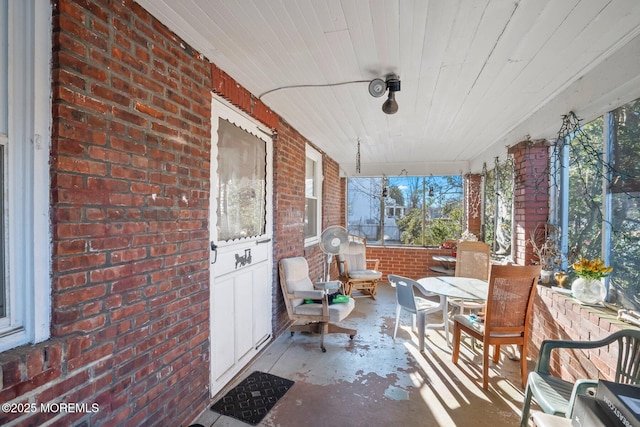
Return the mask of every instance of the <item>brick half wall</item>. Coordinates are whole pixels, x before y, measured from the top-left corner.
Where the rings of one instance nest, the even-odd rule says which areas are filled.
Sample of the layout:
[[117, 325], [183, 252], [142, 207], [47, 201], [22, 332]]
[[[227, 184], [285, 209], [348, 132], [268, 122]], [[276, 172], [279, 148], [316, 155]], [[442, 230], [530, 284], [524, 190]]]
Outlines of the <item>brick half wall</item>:
[[[550, 288], [539, 285], [534, 305], [534, 312], [532, 318], [531, 346], [529, 348], [529, 356], [533, 361], [537, 360], [541, 343], [546, 339], [558, 339], [580, 341], [593, 341], [602, 339], [614, 332], [627, 328], [633, 328], [628, 324], [617, 320], [615, 311], [608, 309], [583, 306], [573, 299]], [[569, 381], [574, 381], [578, 378], [596, 378], [612, 380], [615, 374], [617, 355], [617, 350], [615, 346], [588, 351], [578, 350], [564, 350], [552, 352], [552, 361], [551, 368], [553, 373]]]
[[440, 262], [432, 260], [433, 256], [442, 255], [452, 256], [452, 250], [441, 249], [434, 247], [413, 247], [391, 246], [379, 246], [367, 245], [367, 259], [380, 259], [379, 269], [383, 272], [383, 278], [386, 282], [388, 274], [393, 274], [410, 278], [415, 280], [424, 277], [441, 275], [439, 274], [428, 269], [432, 266], [440, 266]]

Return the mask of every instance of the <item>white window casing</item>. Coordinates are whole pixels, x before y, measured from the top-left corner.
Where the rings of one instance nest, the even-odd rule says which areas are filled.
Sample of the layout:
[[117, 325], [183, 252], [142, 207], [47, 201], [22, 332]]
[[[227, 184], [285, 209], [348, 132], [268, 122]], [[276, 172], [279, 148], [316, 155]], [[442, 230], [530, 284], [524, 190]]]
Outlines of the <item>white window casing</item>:
[[[39, 342], [49, 338], [51, 313], [51, 232], [49, 211], [50, 203], [50, 169], [49, 165], [51, 125], [51, 3], [47, 0], [30, 0], [22, 1], [0, 0], [3, 33], [6, 37], [6, 62], [0, 60], [0, 72], [6, 84], [6, 91], [0, 90], [0, 115], [6, 118], [6, 131], [2, 130], [5, 160], [3, 195], [4, 207], [2, 214], [4, 233], [4, 280], [7, 301], [6, 316], [0, 319], [0, 352], [23, 344]], [[4, 104], [6, 111], [1, 111]]]
[[319, 243], [322, 224], [322, 189], [323, 175], [322, 154], [307, 144], [306, 152], [305, 199], [306, 203], [305, 220], [305, 246], [307, 246]]

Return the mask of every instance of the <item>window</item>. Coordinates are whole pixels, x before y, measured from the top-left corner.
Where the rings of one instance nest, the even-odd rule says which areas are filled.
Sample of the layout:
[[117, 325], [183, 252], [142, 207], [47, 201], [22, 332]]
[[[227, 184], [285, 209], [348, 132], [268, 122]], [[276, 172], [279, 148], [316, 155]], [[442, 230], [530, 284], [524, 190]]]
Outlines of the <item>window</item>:
[[386, 244], [420, 246], [439, 246], [444, 240], [459, 238], [462, 232], [463, 206], [463, 193], [462, 178], [458, 176], [408, 176], [384, 177], [349, 178], [347, 185], [348, 196], [347, 201], [347, 222], [349, 233], [356, 234], [366, 238], [368, 244]]
[[582, 130], [584, 137], [575, 137], [570, 141], [569, 158], [569, 194], [568, 215], [566, 228], [568, 235], [569, 246], [567, 251], [569, 263], [573, 263], [581, 256], [589, 258], [602, 257], [602, 205], [603, 201], [602, 194], [602, 153], [604, 148], [603, 131], [603, 118], [601, 117], [583, 126]]
[[318, 243], [321, 230], [322, 218], [321, 220], [322, 182], [322, 156], [318, 151], [307, 145], [306, 153], [305, 200], [305, 245]]
[[497, 158], [494, 168], [484, 173], [484, 210], [483, 233], [483, 240], [491, 246], [493, 255], [499, 258], [511, 255], [513, 190], [513, 160], [510, 156], [505, 162], [499, 162]]
[[49, 145], [51, 105], [50, 101], [51, 7], [47, 0], [22, 1], [0, 0], [0, 184], [2, 188], [0, 225], [0, 352], [30, 342], [38, 342], [48, 338], [50, 325], [50, 228], [48, 219], [49, 207]]
[[[580, 127], [579, 131], [569, 135], [557, 155], [557, 161], [561, 166], [558, 171], [561, 192], [560, 197], [560, 227], [564, 235], [563, 252], [568, 255], [564, 266], [571, 274], [570, 264], [582, 257], [592, 258], [599, 257], [614, 268], [608, 279], [608, 301], [633, 309], [640, 309], [640, 100], [636, 100]], [[569, 190], [562, 192], [562, 188]]]
[[610, 253], [610, 264], [614, 267], [610, 281], [610, 299], [626, 307], [640, 309], [640, 99], [614, 110], [610, 115], [611, 131], [611, 148], [610, 205], [608, 222], [611, 226]]

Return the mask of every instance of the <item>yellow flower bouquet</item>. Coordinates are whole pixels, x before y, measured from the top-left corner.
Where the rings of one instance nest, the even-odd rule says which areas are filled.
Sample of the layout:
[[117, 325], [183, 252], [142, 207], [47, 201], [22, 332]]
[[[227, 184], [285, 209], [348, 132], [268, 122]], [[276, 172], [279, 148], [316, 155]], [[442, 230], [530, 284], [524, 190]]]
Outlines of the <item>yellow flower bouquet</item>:
[[610, 266], [605, 266], [603, 261], [599, 258], [591, 260], [585, 258], [581, 258], [578, 262], [574, 263], [572, 266], [576, 274], [580, 277], [585, 279], [596, 280], [600, 279], [607, 276], [614, 268]]

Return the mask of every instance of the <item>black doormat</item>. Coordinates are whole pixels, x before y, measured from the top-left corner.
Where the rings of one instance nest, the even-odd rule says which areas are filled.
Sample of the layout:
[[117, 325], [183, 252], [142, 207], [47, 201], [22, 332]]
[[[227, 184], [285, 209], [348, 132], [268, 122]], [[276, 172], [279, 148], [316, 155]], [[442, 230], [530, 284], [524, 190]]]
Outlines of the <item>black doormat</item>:
[[293, 386], [294, 382], [290, 380], [267, 373], [254, 371], [238, 385], [231, 390], [224, 396], [212, 405], [210, 409], [223, 415], [229, 416], [252, 425], [257, 425], [284, 394]]

